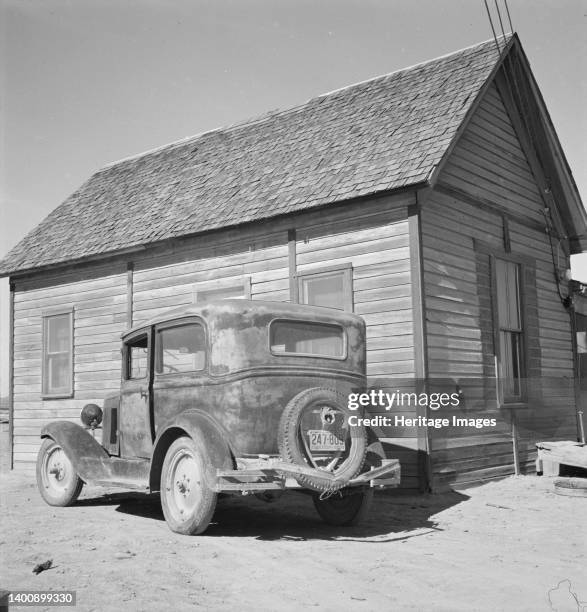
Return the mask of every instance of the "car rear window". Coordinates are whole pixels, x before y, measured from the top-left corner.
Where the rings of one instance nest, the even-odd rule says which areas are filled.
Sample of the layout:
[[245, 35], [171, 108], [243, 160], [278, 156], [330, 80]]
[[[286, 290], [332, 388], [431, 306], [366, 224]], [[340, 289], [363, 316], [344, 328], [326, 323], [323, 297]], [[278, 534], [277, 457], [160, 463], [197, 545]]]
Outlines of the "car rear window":
[[278, 355], [294, 354], [336, 358], [344, 358], [345, 345], [343, 328], [337, 325], [325, 324], [302, 321], [277, 320], [272, 322], [270, 328], [270, 344], [272, 353]]

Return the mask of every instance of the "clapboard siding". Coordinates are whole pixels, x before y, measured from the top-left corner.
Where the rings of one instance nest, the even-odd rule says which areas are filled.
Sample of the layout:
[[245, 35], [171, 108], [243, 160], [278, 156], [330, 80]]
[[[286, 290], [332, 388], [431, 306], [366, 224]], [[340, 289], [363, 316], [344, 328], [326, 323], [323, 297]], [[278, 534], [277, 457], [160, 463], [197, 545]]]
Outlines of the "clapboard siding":
[[[548, 235], [537, 227], [544, 224], [543, 211], [544, 204], [530, 168], [497, 90], [491, 86], [454, 149], [439, 178], [439, 188], [426, 199], [422, 211], [423, 261], [429, 374], [431, 378], [458, 381], [464, 392], [464, 404], [458, 411], [446, 412], [446, 416], [497, 418], [497, 427], [476, 431], [470, 428], [453, 428], [429, 431], [433, 469], [437, 483], [443, 480], [461, 484], [514, 473], [512, 431], [515, 427], [520, 442], [519, 458], [522, 469], [529, 470], [534, 457], [532, 440], [575, 437], [573, 377], [573, 358], [570, 320], [557, 295]], [[491, 275], [488, 251], [504, 252], [503, 208], [513, 213], [507, 224], [512, 255], [519, 255], [526, 262], [523, 286], [527, 337], [529, 387], [528, 408], [511, 413], [496, 406]], [[495, 203], [495, 213], [488, 207], [488, 203]]]
[[[39, 432], [43, 425], [55, 419], [65, 419], [79, 422], [79, 410], [90, 401], [101, 403], [105, 395], [118, 390], [120, 379], [120, 335], [126, 327], [126, 275], [122, 265], [115, 265], [114, 269], [98, 266], [85, 274], [46, 274], [37, 279], [16, 281], [14, 307], [14, 464], [34, 461], [40, 443]], [[74, 307], [74, 398], [41, 400], [42, 342], [42, 316], [44, 311], [61, 307]]]
[[405, 205], [392, 211], [384, 210], [380, 212], [373, 210], [368, 214], [353, 214], [352, 223], [347, 219], [322, 220], [318, 223], [307, 222], [297, 225], [297, 270], [301, 273], [308, 272], [339, 264], [350, 264], [352, 268], [354, 311], [364, 317], [367, 323], [369, 339], [377, 334], [377, 348], [368, 345], [368, 374], [380, 376], [386, 374], [391, 377], [397, 374], [414, 376], [414, 357], [413, 336], [410, 331], [397, 336], [389, 326], [399, 323], [411, 324], [413, 319], [410, 269], [409, 232], [406, 206], [412, 201], [406, 200]]
[[[197, 241], [170, 255], [146, 258], [136, 261], [133, 279], [133, 323], [138, 324], [171, 308], [193, 303], [198, 291], [203, 291], [233, 286], [243, 286], [245, 279], [250, 280], [252, 299], [278, 300], [289, 299], [289, 267], [287, 236], [287, 230], [261, 232], [261, 228], [255, 233], [245, 233], [240, 241], [232, 240], [226, 244], [222, 244], [222, 237], [218, 235], [216, 244], [200, 246]], [[211, 251], [218, 253], [211, 256]]]

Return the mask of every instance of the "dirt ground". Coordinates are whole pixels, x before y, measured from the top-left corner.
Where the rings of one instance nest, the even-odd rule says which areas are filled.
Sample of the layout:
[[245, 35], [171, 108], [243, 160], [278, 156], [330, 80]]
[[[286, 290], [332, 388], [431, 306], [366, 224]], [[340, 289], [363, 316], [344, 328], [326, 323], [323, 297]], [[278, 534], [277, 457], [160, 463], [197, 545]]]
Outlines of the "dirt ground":
[[[368, 520], [358, 528], [332, 528], [319, 521], [309, 498], [292, 492], [271, 505], [253, 498], [227, 498], [220, 501], [213, 523], [204, 536], [184, 537], [168, 531], [156, 497], [85, 488], [76, 507], [50, 508], [40, 498], [32, 475], [1, 474], [0, 588], [7, 590], [29, 589], [76, 590], [78, 607], [68, 609], [104, 611], [133, 610], [215, 610], [264, 611], [297, 610], [360, 610], [493, 611], [587, 610], [587, 498], [561, 497], [552, 492], [552, 478], [514, 477], [460, 492], [418, 497], [378, 495]], [[34, 576], [33, 566], [52, 558], [54, 568]]]

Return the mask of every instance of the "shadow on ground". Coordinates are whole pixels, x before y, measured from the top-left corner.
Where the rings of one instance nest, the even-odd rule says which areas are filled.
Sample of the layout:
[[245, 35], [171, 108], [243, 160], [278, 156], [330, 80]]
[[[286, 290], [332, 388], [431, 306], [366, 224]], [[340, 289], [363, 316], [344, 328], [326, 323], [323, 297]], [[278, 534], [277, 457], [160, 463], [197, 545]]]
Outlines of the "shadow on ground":
[[[263, 541], [284, 540], [354, 540], [380, 542], [400, 541], [422, 536], [439, 529], [433, 516], [470, 498], [466, 495], [454, 491], [438, 495], [425, 495], [413, 496], [384, 494], [376, 495], [370, 514], [360, 525], [352, 527], [336, 527], [325, 524], [317, 515], [310, 496], [297, 492], [288, 492], [275, 502], [267, 503], [253, 497], [226, 496], [220, 498], [211, 524], [204, 537], [252, 537]], [[130, 493], [126, 492], [79, 500], [76, 505], [89, 506], [117, 505], [116, 512], [160, 521], [164, 520], [158, 494]]]

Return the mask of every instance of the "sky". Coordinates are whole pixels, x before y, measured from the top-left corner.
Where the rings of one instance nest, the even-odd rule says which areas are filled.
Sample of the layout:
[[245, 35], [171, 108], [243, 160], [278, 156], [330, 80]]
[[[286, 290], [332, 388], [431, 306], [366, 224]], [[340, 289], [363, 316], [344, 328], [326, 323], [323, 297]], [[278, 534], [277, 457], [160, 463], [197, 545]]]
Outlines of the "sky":
[[[0, 258], [102, 165], [178, 139], [264, 113], [268, 110], [293, 106], [328, 91], [421, 62], [493, 37], [483, 0], [0, 0]], [[510, 14], [544, 98], [583, 199], [587, 203], [587, 2], [578, 0], [508, 0]], [[0, 281], [0, 394], [7, 390], [7, 281]], [[587, 281], [587, 254], [573, 261], [574, 277]], [[487, 0], [499, 29], [494, 0]], [[506, 22], [504, 0], [498, 0]]]

